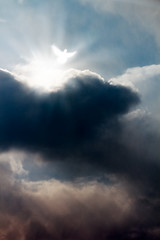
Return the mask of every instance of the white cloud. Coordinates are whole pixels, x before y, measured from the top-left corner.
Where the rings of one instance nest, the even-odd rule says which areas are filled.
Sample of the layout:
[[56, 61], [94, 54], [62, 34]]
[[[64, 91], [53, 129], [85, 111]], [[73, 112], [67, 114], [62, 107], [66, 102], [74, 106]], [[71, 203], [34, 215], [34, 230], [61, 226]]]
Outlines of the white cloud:
[[126, 86], [134, 87], [136, 84], [136, 83], [144, 81], [147, 79], [150, 79], [156, 76], [159, 76], [160, 74], [160, 65], [150, 65], [148, 66], [139, 67], [131, 68], [127, 69], [124, 74], [121, 75], [117, 77], [113, 78], [112, 78], [108, 81], [113, 84], [120, 84]]
[[160, 65], [151, 65], [147, 66], [131, 68], [127, 69], [124, 74], [116, 77], [109, 80], [110, 83], [115, 85], [120, 84], [118, 85], [128, 86], [138, 91], [141, 96], [141, 108], [143, 108], [143, 111], [147, 112], [147, 114], [150, 112], [154, 118], [158, 120], [159, 123], [160, 121], [160, 97], [159, 93], [160, 85]]
[[14, 174], [19, 176], [23, 175], [27, 175], [28, 173], [23, 167], [23, 162], [25, 157], [25, 153], [15, 151], [11, 151], [9, 152], [5, 152], [0, 154], [0, 163], [7, 163]]

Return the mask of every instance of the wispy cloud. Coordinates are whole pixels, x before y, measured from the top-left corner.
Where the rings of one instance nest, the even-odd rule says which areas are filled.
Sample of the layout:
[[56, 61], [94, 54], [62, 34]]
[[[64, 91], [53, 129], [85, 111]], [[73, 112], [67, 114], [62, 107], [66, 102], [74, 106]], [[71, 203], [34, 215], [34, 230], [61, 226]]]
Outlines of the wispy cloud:
[[0, 18], [0, 23], [6, 23], [8, 21], [6, 19]]
[[18, 3], [21, 4], [25, 1], [23, 0], [18, 0]]

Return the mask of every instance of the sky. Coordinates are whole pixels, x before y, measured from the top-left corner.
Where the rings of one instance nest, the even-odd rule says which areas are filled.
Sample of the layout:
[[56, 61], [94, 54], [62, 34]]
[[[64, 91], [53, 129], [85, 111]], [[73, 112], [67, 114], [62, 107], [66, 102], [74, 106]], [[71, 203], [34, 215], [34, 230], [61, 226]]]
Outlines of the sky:
[[159, 29], [160, 15], [160, 0], [71, 0], [0, 0], [0, 154], [0, 239], [9, 240], [154, 240], [160, 239], [160, 96], [160, 33]]

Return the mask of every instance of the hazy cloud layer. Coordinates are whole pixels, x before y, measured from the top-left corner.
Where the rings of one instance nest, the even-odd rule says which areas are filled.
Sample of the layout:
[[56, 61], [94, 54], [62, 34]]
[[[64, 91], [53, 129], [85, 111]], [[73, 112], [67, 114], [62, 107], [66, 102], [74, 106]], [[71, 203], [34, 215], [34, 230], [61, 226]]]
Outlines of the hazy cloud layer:
[[86, 5], [89, 4], [95, 8], [93, 9], [95, 9], [102, 12], [103, 13], [111, 13], [115, 15], [119, 15], [126, 19], [131, 25], [133, 28], [135, 23], [137, 25], [137, 29], [139, 27], [153, 35], [155, 39], [158, 46], [159, 46], [160, 35], [159, 30], [159, 23], [160, 19], [159, 14], [160, 8], [159, 1], [154, 0], [152, 1], [148, 0], [136, 1], [128, 1], [117, 0], [113, 1], [107, 0], [79, 0], [82, 4]]
[[[0, 192], [1, 196], [0, 207], [1, 212], [0, 219], [0, 238], [8, 240], [12, 239], [17, 240], [37, 240], [41, 239], [46, 240], [55, 239], [59, 240], [66, 239], [92, 240], [101, 239], [127, 239], [158, 239], [159, 233], [158, 217], [156, 213], [157, 204], [155, 202], [152, 206], [149, 198], [143, 198], [137, 191], [137, 193], [125, 183], [116, 181], [110, 185], [103, 184], [96, 181], [88, 182], [84, 179], [76, 183], [55, 181], [57, 180], [33, 182], [22, 181], [21, 183], [16, 182], [8, 165], [0, 163], [0, 177], [1, 185]], [[153, 219], [152, 214], [157, 218]]]

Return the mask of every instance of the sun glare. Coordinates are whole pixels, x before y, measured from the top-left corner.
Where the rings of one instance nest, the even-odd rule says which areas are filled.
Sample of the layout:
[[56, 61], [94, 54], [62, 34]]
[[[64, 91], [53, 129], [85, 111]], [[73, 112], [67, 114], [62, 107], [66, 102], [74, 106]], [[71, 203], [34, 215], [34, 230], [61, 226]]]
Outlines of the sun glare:
[[31, 57], [29, 59], [25, 59], [25, 63], [23, 64], [18, 64], [14, 69], [14, 71], [19, 80], [25, 83], [31, 87], [34, 88], [44, 91], [55, 91], [62, 87], [62, 86], [66, 80], [65, 75], [66, 72], [69, 66], [67, 64], [68, 60], [73, 57], [76, 53], [76, 51], [72, 52], [68, 52], [66, 48], [63, 52], [54, 45], [52, 45], [52, 53], [50, 54], [33, 53]]

